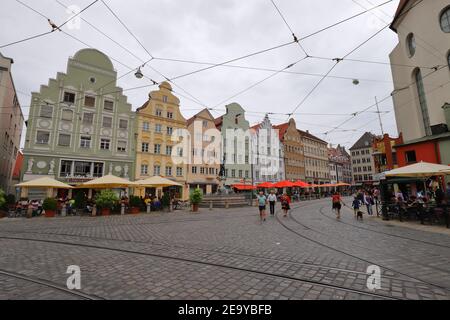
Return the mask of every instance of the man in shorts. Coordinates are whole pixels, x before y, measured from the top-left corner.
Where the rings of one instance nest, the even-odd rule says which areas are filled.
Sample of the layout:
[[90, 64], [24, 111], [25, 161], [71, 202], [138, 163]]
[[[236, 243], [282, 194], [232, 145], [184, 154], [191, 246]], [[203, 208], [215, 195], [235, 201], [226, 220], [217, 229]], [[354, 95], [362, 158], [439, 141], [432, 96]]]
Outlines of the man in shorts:
[[260, 216], [261, 221], [266, 221], [266, 216], [265, 218], [266, 211], [265, 213], [266, 209], [267, 199], [263, 192], [260, 192], [258, 196], [257, 194], [257, 199], [259, 208]]
[[340, 195], [338, 192], [335, 192], [333, 196], [332, 197], [332, 209], [336, 211], [336, 215], [337, 219], [340, 219], [340, 213], [342, 206], [341, 202], [342, 202]]

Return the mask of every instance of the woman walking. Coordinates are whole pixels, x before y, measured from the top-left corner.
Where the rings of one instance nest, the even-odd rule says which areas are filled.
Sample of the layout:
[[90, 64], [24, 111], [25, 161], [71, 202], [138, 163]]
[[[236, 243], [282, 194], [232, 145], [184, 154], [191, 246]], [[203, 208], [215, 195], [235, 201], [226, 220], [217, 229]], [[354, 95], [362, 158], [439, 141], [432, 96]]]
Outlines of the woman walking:
[[336, 191], [332, 197], [332, 209], [335, 210], [337, 219], [340, 219], [340, 213], [342, 206], [342, 202], [340, 194], [337, 192]]
[[281, 203], [284, 214], [284, 217], [287, 217], [288, 212], [290, 209], [290, 205], [291, 201], [290, 197], [286, 194], [284, 194], [281, 199]]
[[257, 196], [258, 203], [260, 216], [261, 222], [266, 221], [266, 209], [267, 199], [263, 192], [260, 192]]

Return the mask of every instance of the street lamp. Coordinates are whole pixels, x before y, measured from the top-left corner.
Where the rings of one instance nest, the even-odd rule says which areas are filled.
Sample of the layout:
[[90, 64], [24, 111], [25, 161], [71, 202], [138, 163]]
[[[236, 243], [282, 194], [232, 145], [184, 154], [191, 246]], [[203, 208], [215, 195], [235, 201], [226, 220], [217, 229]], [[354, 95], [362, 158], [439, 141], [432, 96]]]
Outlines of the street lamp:
[[141, 67], [139, 67], [135, 74], [136, 78], [141, 79], [142, 79], [144, 75], [143, 74], [141, 70]]

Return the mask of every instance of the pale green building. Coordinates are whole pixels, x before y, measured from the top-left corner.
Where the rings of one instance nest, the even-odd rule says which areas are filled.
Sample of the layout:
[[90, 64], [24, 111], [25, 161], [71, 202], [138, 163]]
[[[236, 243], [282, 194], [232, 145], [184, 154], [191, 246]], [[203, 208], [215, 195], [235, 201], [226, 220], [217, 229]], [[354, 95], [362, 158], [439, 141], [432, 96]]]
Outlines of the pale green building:
[[39, 91], [32, 94], [24, 151], [23, 174], [22, 180], [27, 181], [44, 176], [50, 176], [71, 185], [76, 185], [104, 175], [111, 174], [126, 178], [134, 177], [135, 147], [135, 115], [121, 88], [117, 87], [117, 74], [111, 61], [106, 55], [96, 49], [84, 49], [77, 52], [68, 62], [66, 73], [57, 73], [56, 78], [49, 80], [47, 85], [42, 85]]

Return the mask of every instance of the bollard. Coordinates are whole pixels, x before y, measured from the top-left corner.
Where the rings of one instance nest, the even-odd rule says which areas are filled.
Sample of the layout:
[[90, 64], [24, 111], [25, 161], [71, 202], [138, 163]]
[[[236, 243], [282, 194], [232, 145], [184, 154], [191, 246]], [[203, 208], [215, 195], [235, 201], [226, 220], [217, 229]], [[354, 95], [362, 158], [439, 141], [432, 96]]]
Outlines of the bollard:
[[212, 210], [213, 208], [213, 203], [211, 200], [210, 203], [209, 210]]
[[121, 215], [125, 215], [125, 205], [123, 202], [121, 205]]
[[92, 216], [95, 217], [96, 216], [97, 210], [96, 204], [94, 204], [92, 211]]
[[32, 218], [32, 208], [30, 204], [27, 208], [27, 218]]
[[225, 209], [229, 209], [229, 204], [227, 199], [225, 202]]
[[66, 204], [63, 204], [61, 212], [61, 216], [64, 217], [67, 215], [67, 211]]
[[147, 205], [147, 211], [145, 212], [150, 213], [151, 211], [151, 206], [149, 202]]

